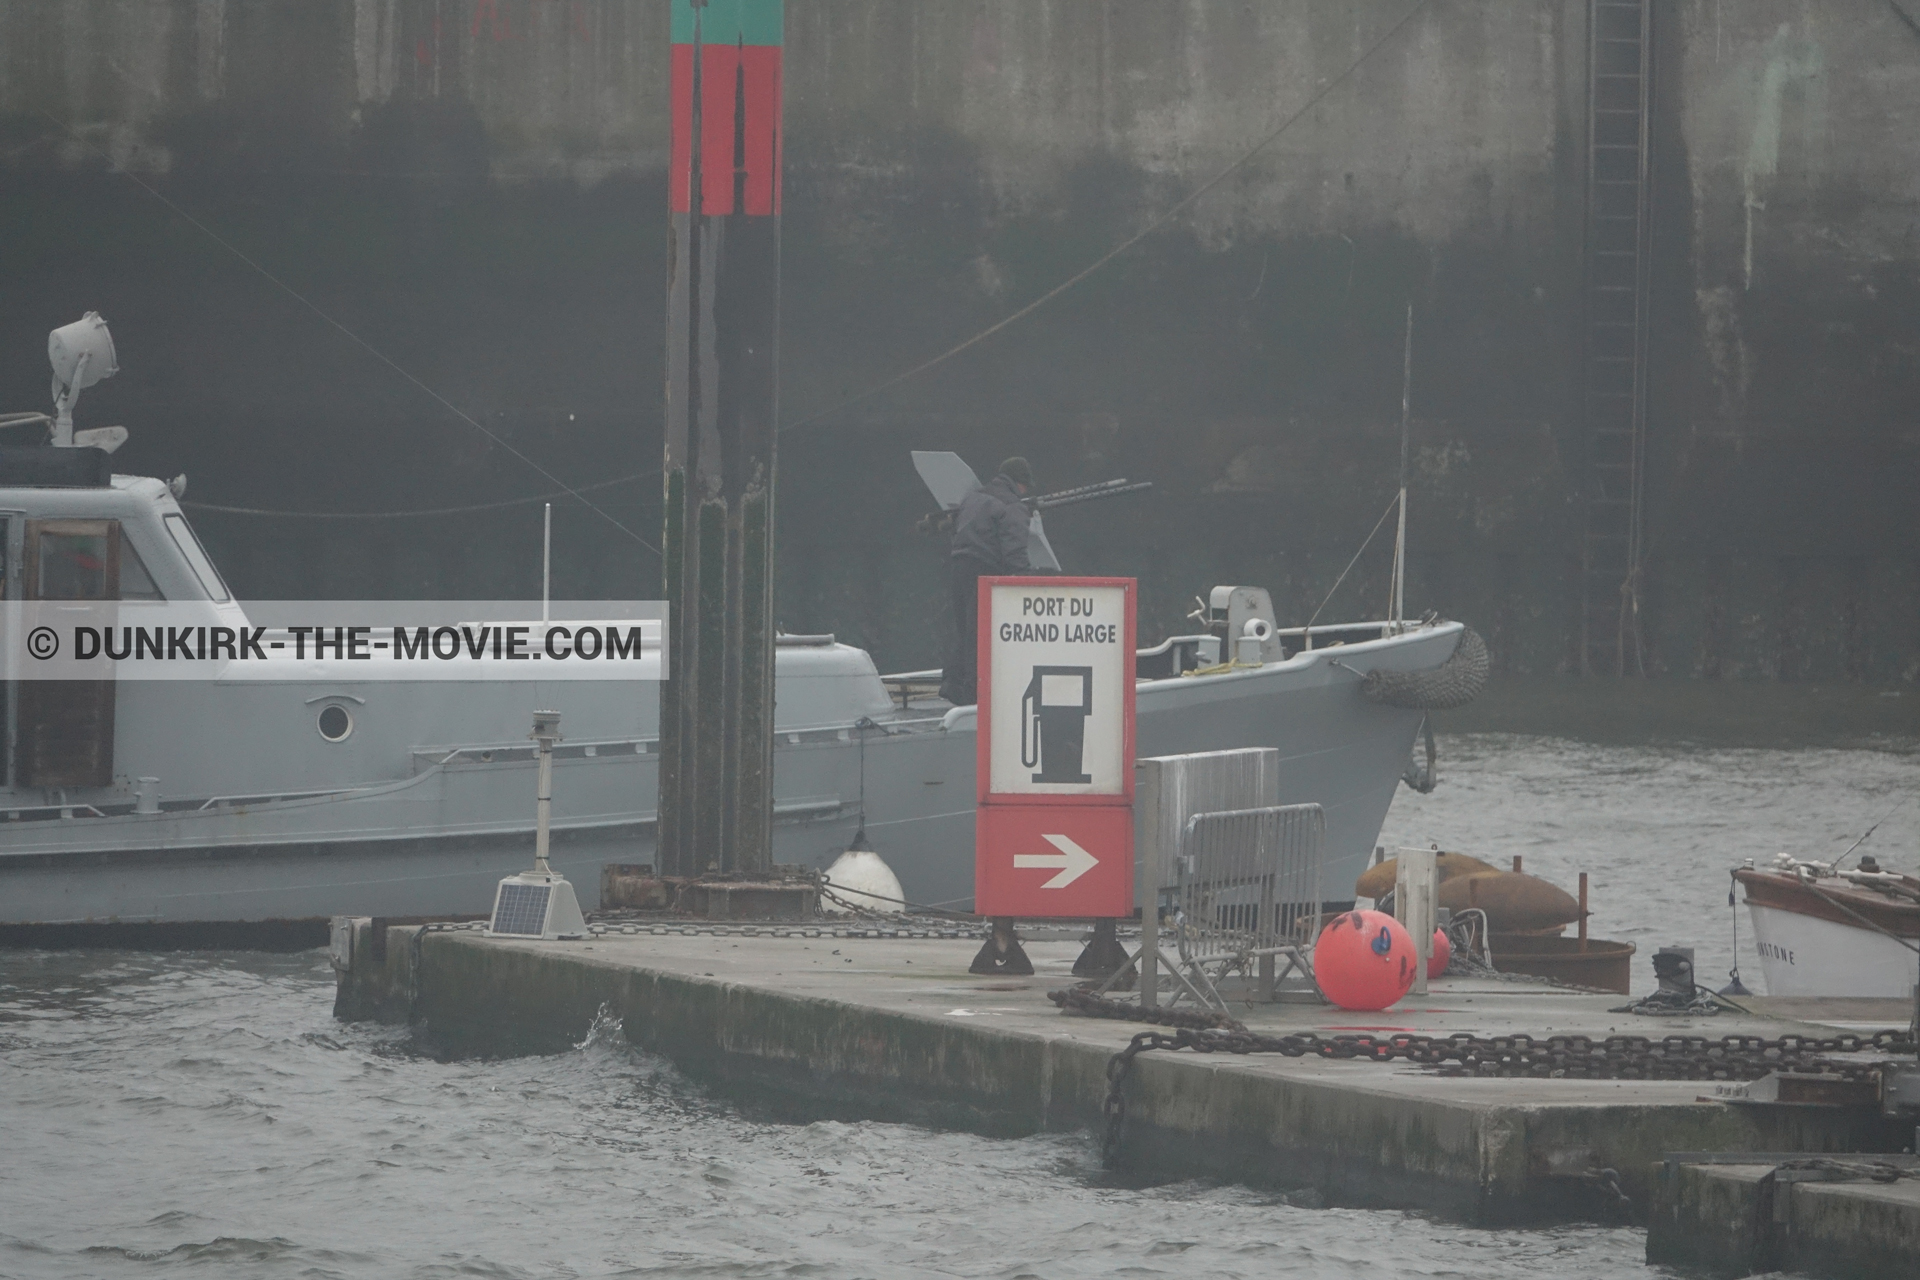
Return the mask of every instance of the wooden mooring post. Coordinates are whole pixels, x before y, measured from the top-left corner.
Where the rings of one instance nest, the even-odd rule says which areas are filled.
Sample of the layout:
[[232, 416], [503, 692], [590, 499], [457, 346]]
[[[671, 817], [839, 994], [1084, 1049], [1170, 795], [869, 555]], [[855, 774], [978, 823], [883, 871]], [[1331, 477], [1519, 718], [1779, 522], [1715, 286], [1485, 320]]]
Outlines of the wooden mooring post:
[[764, 871], [771, 867], [770, 840], [774, 655], [772, 584], [781, 201], [783, 0], [672, 0], [669, 303], [665, 450], [664, 585], [669, 604], [668, 675], [661, 697], [658, 862], [663, 875]]

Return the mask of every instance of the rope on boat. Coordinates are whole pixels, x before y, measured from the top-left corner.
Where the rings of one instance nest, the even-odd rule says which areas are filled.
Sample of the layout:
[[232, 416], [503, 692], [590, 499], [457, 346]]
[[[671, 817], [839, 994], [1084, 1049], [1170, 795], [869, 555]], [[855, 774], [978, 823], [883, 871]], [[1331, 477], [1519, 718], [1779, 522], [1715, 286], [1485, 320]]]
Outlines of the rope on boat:
[[1469, 626], [1464, 628], [1453, 654], [1439, 667], [1423, 671], [1398, 671], [1374, 670], [1364, 674], [1360, 688], [1365, 697], [1384, 705], [1407, 709], [1428, 710], [1450, 710], [1467, 705], [1482, 692], [1487, 682], [1490, 668], [1490, 656], [1484, 639]]

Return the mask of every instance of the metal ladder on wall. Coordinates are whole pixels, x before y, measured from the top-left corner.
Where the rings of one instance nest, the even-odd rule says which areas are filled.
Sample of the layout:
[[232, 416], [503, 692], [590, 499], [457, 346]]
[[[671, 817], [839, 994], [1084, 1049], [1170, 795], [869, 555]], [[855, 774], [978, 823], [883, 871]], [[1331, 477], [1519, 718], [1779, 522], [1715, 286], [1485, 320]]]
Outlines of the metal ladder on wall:
[[1650, 286], [1650, 129], [1653, 0], [1589, 0], [1588, 117], [1584, 287], [1584, 416], [1588, 442], [1587, 487], [1583, 536], [1580, 665], [1581, 674], [1644, 674], [1644, 652], [1640, 629], [1644, 463], [1646, 436], [1648, 318]]

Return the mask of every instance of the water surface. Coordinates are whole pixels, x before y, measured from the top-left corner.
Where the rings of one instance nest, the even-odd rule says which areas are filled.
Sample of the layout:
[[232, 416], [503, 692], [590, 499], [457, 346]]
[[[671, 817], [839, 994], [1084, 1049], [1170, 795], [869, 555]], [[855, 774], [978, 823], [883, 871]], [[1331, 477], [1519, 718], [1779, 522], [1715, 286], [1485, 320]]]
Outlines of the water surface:
[[1739, 748], [1693, 744], [1603, 745], [1530, 735], [1474, 734], [1440, 739], [1440, 786], [1426, 797], [1402, 787], [1382, 831], [1382, 844], [1424, 847], [1432, 842], [1506, 867], [1519, 854], [1524, 868], [1574, 892], [1580, 871], [1589, 872], [1592, 935], [1635, 942], [1634, 991], [1652, 989], [1651, 953], [1661, 945], [1693, 946], [1699, 980], [1719, 988], [1733, 965], [1736, 924], [1742, 977], [1750, 990], [1765, 993], [1746, 909], [1729, 909], [1730, 869], [1749, 857], [1763, 864], [1780, 852], [1822, 860], [1836, 858], [1877, 821], [1880, 826], [1855, 855], [1873, 853], [1886, 868], [1920, 874], [1920, 756], [1905, 742], [1883, 748]]

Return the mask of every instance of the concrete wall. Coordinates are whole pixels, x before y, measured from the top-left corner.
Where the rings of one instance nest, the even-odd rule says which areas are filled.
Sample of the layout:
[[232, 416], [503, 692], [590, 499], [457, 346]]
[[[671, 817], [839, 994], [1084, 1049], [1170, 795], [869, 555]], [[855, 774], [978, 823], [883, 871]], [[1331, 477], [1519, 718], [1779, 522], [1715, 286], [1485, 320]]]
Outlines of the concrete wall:
[[1695, 674], [1912, 681], [1920, 671], [1916, 632], [1916, 506], [1911, 496], [1920, 450], [1912, 407], [1920, 387], [1915, 231], [1920, 185], [1920, 138], [1911, 126], [1920, 105], [1920, 37], [1888, 4], [1857, 0], [1695, 0], [1667, 14], [1664, 99], [1670, 124], [1660, 193], [1666, 265], [1656, 298], [1667, 324], [1659, 349], [1655, 460], [1650, 491], [1654, 553], [1666, 562], [1659, 611], [1665, 665]]
[[[1753, 1165], [1660, 1164], [1653, 1180], [1647, 1251], [1647, 1262], [1735, 1277], [1784, 1271], [1849, 1280], [1888, 1280], [1913, 1274], [1920, 1259], [1920, 1197], [1913, 1194], [1913, 1182], [1875, 1183], [1863, 1172], [1825, 1182], [1817, 1173], [1809, 1180], [1793, 1181], [1794, 1173], [1776, 1174], [1774, 1161]], [[1841, 1161], [1859, 1169], [1867, 1160]], [[1769, 1187], [1767, 1174], [1779, 1179]], [[1912, 1157], [1892, 1157], [1905, 1164]]]
[[[1123, 474], [1157, 482], [1151, 496], [1061, 512], [1051, 526], [1069, 567], [1142, 576], [1145, 633], [1178, 626], [1192, 594], [1218, 581], [1260, 581], [1295, 620], [1316, 609], [1393, 491], [1403, 308], [1416, 304], [1413, 603], [1473, 621], [1506, 671], [1564, 670], [1575, 633], [1581, 456], [1578, 402], [1586, 6], [1578, 0], [1436, 0], [1339, 83], [1334, 81], [1409, 9], [1383, 0], [789, 0], [783, 406], [781, 620], [873, 645], [884, 667], [938, 662], [944, 639], [938, 548], [905, 532], [928, 504], [905, 461], [908, 448], [956, 447], [980, 467], [1024, 451], [1050, 487]], [[130, 425], [127, 469], [193, 475], [192, 500], [265, 509], [404, 510], [518, 497], [551, 488], [500, 442], [576, 485], [657, 467], [664, 279], [664, 0], [0, 0], [0, 269], [0, 393], [9, 408], [41, 404], [45, 329], [93, 307], [113, 321], [126, 372], [82, 401], [82, 418]], [[1920, 672], [1920, 568], [1912, 555], [1913, 219], [1920, 42], [1880, 0], [1694, 0], [1661, 6], [1650, 607], [1657, 667], [1711, 677], [1911, 679]], [[244, 594], [450, 594], [537, 589], [537, 506], [435, 520], [299, 522], [203, 511], [197, 518]], [[1160, 231], [1029, 319], [897, 389], [852, 398], [971, 335], [1089, 264], [1217, 174], [1327, 86], [1324, 100]], [[652, 556], [590, 511], [560, 504], [558, 590], [655, 591]], [[658, 490], [648, 477], [591, 494], [609, 514], [652, 539]], [[1328, 612], [1377, 613], [1385, 602], [1385, 548], [1376, 542]], [[477, 431], [315, 316], [310, 301], [487, 428]], [[212, 235], [277, 276], [270, 284]]]
[[[1116, 163], [1159, 180], [1164, 197], [1185, 195], [1191, 178], [1221, 169], [1397, 23], [1406, 6], [1315, 1], [1259, 5], [1201, 0], [955, 0], [940, 4], [874, 0], [792, 0], [787, 27], [787, 122], [796, 176], [835, 174], [871, 192], [924, 188], [928, 138], [943, 135], [977, 153], [978, 177], [1000, 211], [1055, 210], [1071, 201], [1073, 168]], [[183, 115], [244, 113], [243, 133], [300, 121], [309, 148], [346, 144], [384, 104], [440, 100], [469, 109], [486, 135], [490, 176], [502, 181], [566, 178], [589, 185], [616, 171], [656, 169], [666, 161], [665, 0], [326, 0], [298, 6], [259, 0], [14, 0], [0, 8], [0, 100], [10, 112], [47, 112], [108, 142], [117, 159], [148, 172], [167, 172], [195, 149], [170, 128]], [[1365, 223], [1393, 223], [1429, 241], [1502, 224], [1535, 224], [1563, 115], [1553, 110], [1580, 5], [1470, 3], [1423, 14], [1355, 73], [1333, 109], [1309, 117], [1195, 212], [1205, 241], [1223, 245], [1262, 232], [1335, 234]], [[53, 147], [68, 164], [85, 161], [84, 148], [69, 140]], [[296, 169], [314, 160], [298, 152], [277, 157]]]

